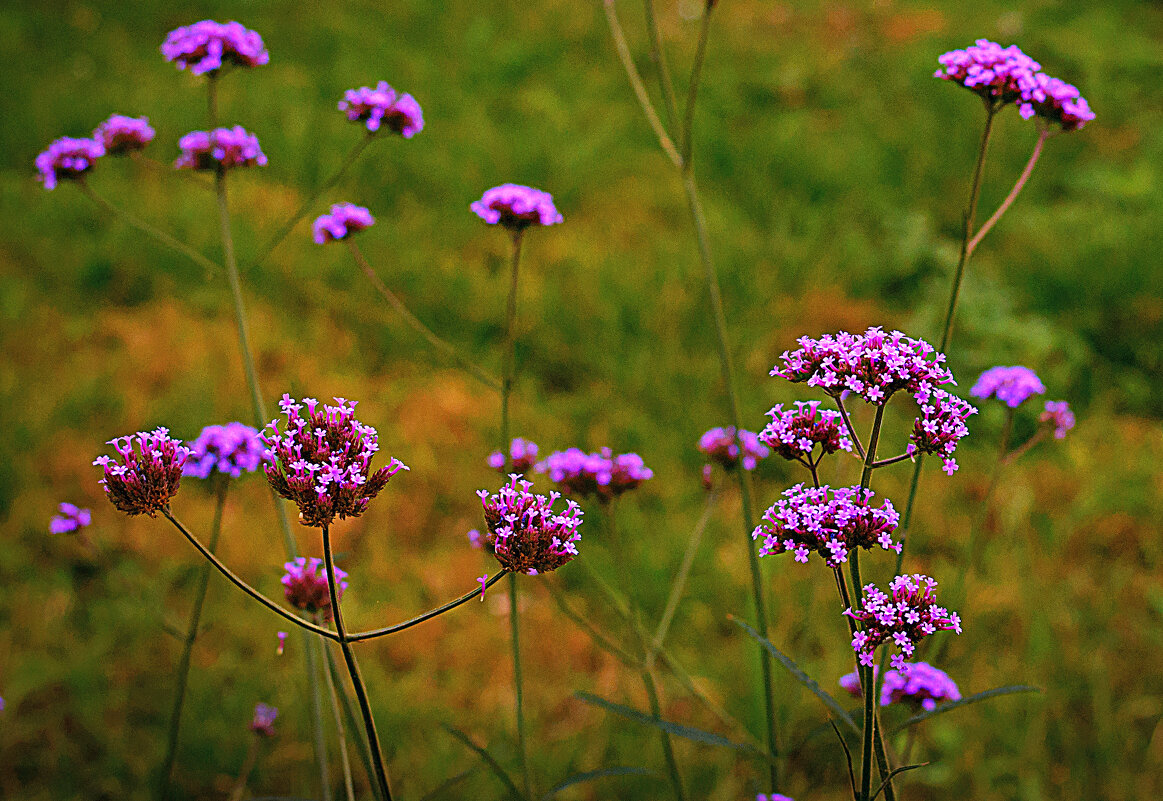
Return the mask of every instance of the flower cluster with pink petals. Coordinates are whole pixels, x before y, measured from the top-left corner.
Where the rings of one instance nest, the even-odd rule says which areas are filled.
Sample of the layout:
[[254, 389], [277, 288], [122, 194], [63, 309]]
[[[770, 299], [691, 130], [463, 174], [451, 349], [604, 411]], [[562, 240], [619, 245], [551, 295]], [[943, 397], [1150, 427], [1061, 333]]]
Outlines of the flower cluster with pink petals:
[[983, 372], [970, 391], [971, 396], [983, 399], [995, 398], [1011, 408], [1017, 408], [1031, 396], [1045, 393], [1045, 387], [1033, 370], [1023, 366], [995, 366]]
[[160, 427], [151, 432], [139, 432], [135, 435], [118, 437], [108, 442], [117, 451], [118, 457], [99, 456], [92, 464], [102, 467], [104, 475], [100, 482], [107, 496], [117, 509], [129, 515], [147, 514], [152, 517], [167, 508], [168, 502], [178, 491], [185, 463], [191, 452], [177, 440], [170, 437], [168, 429]]
[[213, 425], [204, 427], [198, 437], [189, 444], [190, 456], [183, 469], [184, 475], [207, 479], [213, 472], [238, 478], [245, 472], [254, 472], [265, 463], [269, 463], [272, 457], [261, 439], [257, 430], [240, 422], [233, 422], [223, 425]]
[[263, 703], [258, 703], [255, 708], [253, 717], [249, 727], [256, 735], [267, 737], [273, 737], [276, 733], [274, 723], [278, 715], [278, 709]]
[[[537, 464], [538, 445], [530, 440], [520, 437], [516, 437], [511, 441], [509, 452], [512, 472], [525, 474]], [[487, 463], [489, 467], [504, 472], [506, 468], [506, 458], [501, 449], [493, 452], [488, 456]]]
[[248, 132], [241, 126], [236, 125], [232, 128], [218, 128], [212, 131], [196, 131], [188, 133], [178, 141], [181, 154], [174, 164], [175, 169], [212, 170], [223, 170], [237, 167], [264, 166], [268, 162], [260, 147], [256, 136]]
[[[885, 674], [880, 697], [880, 706], [887, 706], [896, 703], [930, 711], [936, 708], [938, 702], [956, 701], [961, 699], [959, 688], [947, 673], [924, 662], [908, 663], [900, 670], [889, 670]], [[840, 686], [856, 697], [862, 697], [861, 682], [858, 673], [854, 671], [839, 679]], [[874, 679], [878, 672], [878, 666], [873, 665]]]
[[908, 448], [910, 456], [917, 452], [941, 455], [944, 461], [943, 470], [950, 475], [959, 468], [953, 454], [960, 439], [968, 435], [969, 431], [965, 421], [979, 410], [966, 401], [941, 389], [931, 389], [927, 398], [917, 397], [921, 407], [921, 416], [916, 419]]
[[912, 656], [920, 640], [941, 630], [951, 630], [960, 635], [962, 629], [959, 616], [937, 605], [935, 590], [938, 582], [921, 574], [895, 576], [890, 585], [890, 594], [884, 593], [873, 584], [865, 585], [860, 610], [847, 609], [844, 614], [862, 625], [852, 638], [852, 646], [862, 665], [873, 666], [875, 649], [886, 643], [896, 646], [898, 651], [890, 659], [890, 665], [899, 670], [904, 669], [905, 659]]
[[53, 534], [73, 533], [91, 524], [91, 509], [81, 508], [74, 504], [67, 502], [61, 502], [58, 508], [59, 513], [50, 520], [49, 532]]
[[[284, 564], [285, 572], [281, 580], [286, 600], [295, 607], [309, 613], [320, 613], [324, 620], [330, 620], [332, 615], [328, 576], [322, 559], [299, 557]], [[334, 567], [337, 597], [341, 598], [348, 586], [347, 573], [336, 566]]]
[[643, 482], [652, 478], [653, 474], [638, 454], [632, 453], [613, 455], [611, 449], [605, 447], [598, 453], [587, 453], [575, 447], [553, 453], [534, 467], [539, 473], [548, 473], [550, 478], [565, 494], [576, 497], [597, 496], [600, 501], [607, 501], [637, 487]]
[[397, 95], [396, 91], [385, 81], [380, 81], [375, 88], [365, 87], [347, 90], [338, 104], [338, 109], [346, 114], [348, 121], [364, 123], [368, 131], [374, 133], [383, 126], [408, 140], [423, 129], [424, 123], [421, 108], [416, 100], [409, 94]]
[[349, 236], [372, 226], [376, 222], [368, 209], [351, 203], [340, 203], [331, 206], [330, 213], [319, 216], [313, 223], [313, 237], [316, 244], [345, 240]]
[[892, 535], [899, 523], [899, 515], [887, 498], [879, 507], [870, 506], [873, 491], [858, 486], [847, 488], [813, 487], [801, 483], [783, 492], [784, 497], [766, 511], [752, 534], [753, 539], [763, 538], [759, 556], [793, 552], [797, 562], [806, 563], [810, 553], [817, 552], [831, 568], [848, 561], [849, 552], [855, 548], [870, 549], [877, 545], [886, 550], [900, 551], [903, 546], [893, 541]]
[[87, 138], [62, 137], [53, 141], [48, 148], [37, 156], [35, 165], [45, 189], [53, 190], [60, 180], [76, 180], [92, 169], [96, 161], [105, 154], [104, 146], [97, 139]]
[[815, 446], [819, 444], [822, 454], [831, 454], [839, 450], [852, 451], [852, 443], [841, 427], [842, 423], [839, 411], [821, 410], [819, 401], [795, 401], [795, 409], [784, 409], [783, 404], [775, 405], [767, 414], [772, 420], [758, 435], [759, 440], [772, 448], [777, 455], [789, 460], [810, 459]]
[[1058, 439], [1063, 439], [1069, 430], [1075, 426], [1075, 416], [1066, 401], [1047, 401], [1039, 420], [1044, 424], [1051, 425], [1054, 429], [1054, 436]]
[[563, 222], [563, 218], [554, 205], [552, 197], [549, 193], [527, 186], [508, 183], [487, 189], [480, 200], [472, 203], [470, 207], [481, 219], [490, 224], [499, 224], [512, 230], [522, 230], [532, 225], [547, 226]]
[[253, 67], [268, 64], [269, 55], [259, 34], [234, 21], [219, 23], [210, 19], [172, 30], [160, 48], [165, 60], [174, 62], [179, 69], [189, 68], [193, 74], [213, 73], [227, 64], [244, 67]]
[[107, 155], [120, 155], [142, 149], [152, 141], [156, 133], [150, 125], [147, 117], [134, 118], [115, 114], [98, 125], [93, 134], [93, 138], [101, 143]]
[[754, 470], [759, 459], [766, 458], [770, 453], [769, 449], [762, 444], [754, 432], [740, 430], [736, 439], [734, 426], [712, 428], [704, 433], [699, 440], [698, 449], [725, 469], [732, 470], [741, 463], [745, 470]]
[[581, 539], [580, 528], [584, 514], [576, 502], [567, 499], [563, 513], [552, 508], [561, 495], [553, 491], [549, 496], [529, 493], [533, 483], [523, 480], [518, 474], [510, 474], [509, 483], [494, 494], [482, 489], [478, 493], [482, 502], [486, 527], [485, 544], [506, 569], [518, 573], [537, 575], [557, 569], [578, 555], [576, 543]]

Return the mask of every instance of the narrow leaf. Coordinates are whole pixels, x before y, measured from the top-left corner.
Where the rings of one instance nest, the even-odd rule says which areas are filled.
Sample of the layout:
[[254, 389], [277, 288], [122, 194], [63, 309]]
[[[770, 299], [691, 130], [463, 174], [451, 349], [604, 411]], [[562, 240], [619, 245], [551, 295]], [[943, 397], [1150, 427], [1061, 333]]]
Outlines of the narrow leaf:
[[474, 742], [469, 735], [458, 729], [447, 724], [442, 724], [442, 727], [463, 744], [479, 756], [507, 788], [512, 798], [516, 801], [521, 801], [522, 794], [509, 776], [492, 755], [485, 749]]
[[475, 771], [477, 767], [473, 766], [447, 779], [432, 790], [421, 797], [419, 801], [433, 801], [437, 798], [443, 796], [445, 792], [463, 781]]
[[893, 734], [910, 726], [930, 718], [962, 707], [995, 697], [1012, 694], [1028, 693], [1032, 692], [1041, 693], [1042, 689], [1027, 685], [1007, 685], [978, 693], [960, 700], [940, 705], [934, 709], [920, 713], [908, 719], [894, 730]]
[[854, 772], [851, 752], [843, 736], [834, 722], [829, 718], [828, 724], [835, 733], [845, 753], [850, 783], [854, 801], [858, 801], [858, 792]]
[[548, 801], [554, 797], [561, 791], [569, 787], [607, 777], [634, 775], [658, 777], [656, 773], [644, 768], [619, 766], [604, 769], [580, 773], [569, 777], [557, 785], [542, 797], [542, 801]]
[[899, 767], [893, 770], [886, 776], [877, 789], [870, 797], [870, 801], [874, 801], [880, 793], [888, 787], [892, 778], [901, 773], [917, 769], [929, 765], [929, 762]]

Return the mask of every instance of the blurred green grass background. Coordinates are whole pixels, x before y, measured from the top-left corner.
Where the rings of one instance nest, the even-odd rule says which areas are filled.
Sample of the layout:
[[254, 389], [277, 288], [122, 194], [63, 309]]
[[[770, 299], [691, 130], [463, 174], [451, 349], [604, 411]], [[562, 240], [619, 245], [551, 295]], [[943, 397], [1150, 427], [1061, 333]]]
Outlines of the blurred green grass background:
[[[423, 104], [427, 128], [412, 141], [377, 141], [327, 201], [366, 204], [380, 221], [360, 245], [422, 320], [498, 370], [506, 241], [466, 209], [488, 186], [511, 180], [552, 191], [567, 223], [529, 237], [521, 294], [516, 429], [548, 450], [573, 446], [639, 451], [658, 476], [619, 509], [624, 551], [602, 541], [597, 508], [582, 546], [601, 571], [628, 564], [640, 604], [657, 617], [700, 505], [698, 434], [723, 422], [724, 402], [695, 245], [680, 187], [634, 103], [597, 2], [310, 4], [282, 3], [142, 3], [54, 2], [0, 6], [0, 208], [7, 223], [0, 232], [0, 525], [0, 696], [0, 797], [27, 799], [141, 799], [161, 754], [179, 644], [162, 630], [187, 618], [196, 557], [164, 522], [121, 518], [102, 498], [91, 461], [111, 436], [163, 424], [190, 439], [206, 424], [250, 417], [225, 281], [101, 214], [69, 185], [47, 194], [33, 179], [33, 157], [57, 135], [85, 135], [110, 113], [147, 114], [158, 131], [152, 156], [171, 161], [179, 135], [204, 124], [203, 82], [164, 63], [156, 49], [169, 29], [204, 18], [236, 19], [264, 35], [271, 65], [224, 80], [222, 118], [256, 132], [271, 163], [232, 182], [232, 204], [243, 265], [361, 135], [334, 108], [344, 89], [385, 79]], [[1026, 363], [1078, 411], [1079, 425], [1064, 442], [1039, 447], [1009, 471], [994, 498], [984, 555], [945, 666], [967, 693], [1020, 681], [1046, 690], [971, 708], [928, 724], [921, 753], [935, 764], [911, 775], [907, 797], [1150, 799], [1163, 793], [1160, 537], [1163, 388], [1163, 198], [1160, 194], [1163, 9], [1145, 2], [720, 2], [696, 119], [696, 158], [731, 327], [745, 417], [756, 428], [771, 404], [806, 396], [766, 372], [797, 336], [880, 324], [934, 339], [944, 303], [982, 114], [972, 95], [932, 79], [938, 54], [982, 36], [1018, 44], [1052, 73], [1080, 86], [1099, 118], [1081, 132], [1052, 139], [1024, 195], [971, 261], [950, 362], [964, 389], [990, 365]], [[413, 467], [362, 517], [337, 532], [352, 585], [345, 607], [358, 628], [398, 620], [470, 588], [483, 560], [463, 543], [480, 510], [473, 490], [498, 484], [482, 460], [496, 441], [496, 397], [440, 361], [373, 294], [342, 248], [313, 246], [305, 222], [262, 268], [243, 274], [265, 395], [349, 396], [381, 434], [382, 449]], [[411, 799], [477, 763], [437, 723], [460, 725], [514, 766], [510, 669], [500, 591], [493, 598], [361, 651], [397, 788]], [[297, 654], [274, 656], [276, 620], [215, 578], [208, 604], [209, 628], [197, 648], [176, 783], [187, 798], [224, 796], [243, 760], [254, 702], [281, 707], [280, 731], [251, 782], [257, 794], [310, 795], [314, 782]], [[643, 706], [639, 683], [558, 615], [543, 587], [528, 580], [524, 623], [535, 776], [544, 790], [568, 773], [627, 763], [662, 770], [656, 736], [573, 700], [576, 689]], [[725, 615], [748, 613], [738, 502], [727, 492], [702, 549], [672, 643], [704, 689], [758, 732], [753, 650]], [[985, 491], [1003, 415], [992, 407], [973, 420], [955, 478], [926, 474], [908, 566], [939, 577], [952, 574]], [[827, 688], [851, 666], [846, 634], [826, 575], [765, 558], [776, 641]], [[91, 177], [94, 188], [219, 259], [212, 197], [167, 172], [106, 159]], [[815, 699], [778, 673], [784, 739], [795, 747], [785, 790], [801, 801], [843, 793], [842, 759]], [[240, 486], [226, 510], [225, 558], [274, 594], [283, 554], [267, 495], [257, 478]], [[755, 793], [758, 767], [682, 741], [677, 746], [692, 797], [722, 801]], [[1034, 129], [1010, 111], [1001, 118], [987, 164], [982, 210], [1003, 199], [1034, 144]], [[658, 2], [673, 68], [683, 80], [693, 52], [699, 3]], [[56, 503], [67, 499], [94, 508], [93, 547], [45, 533]], [[665, 798], [662, 782], [629, 778], [564, 792], [562, 798]], [[724, 730], [667, 681], [666, 717]], [[204, 532], [212, 503], [190, 480], [174, 509]], [[651, 77], [638, 2], [618, 3], [640, 67]], [[479, 766], [445, 797], [497, 797], [500, 786]], [[578, 606], [603, 617], [585, 576], [567, 568], [557, 577]], [[800, 475], [771, 462], [757, 474], [764, 506]], [[907, 464], [877, 475], [877, 489], [903, 504]], [[874, 579], [887, 578], [888, 559], [872, 558]], [[319, 553], [308, 532], [299, 532], [302, 551]], [[832, 480], [856, 480], [849, 463]]]

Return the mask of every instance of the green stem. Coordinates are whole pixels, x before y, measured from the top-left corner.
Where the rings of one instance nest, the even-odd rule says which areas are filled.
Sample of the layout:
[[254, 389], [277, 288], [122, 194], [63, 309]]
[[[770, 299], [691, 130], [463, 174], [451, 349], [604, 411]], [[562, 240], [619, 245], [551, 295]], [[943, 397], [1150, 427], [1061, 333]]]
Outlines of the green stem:
[[673, 82], [665, 55], [661, 35], [656, 20], [653, 0], [644, 0], [644, 12], [651, 45], [651, 55], [656, 65], [663, 98], [663, 104], [668, 123], [672, 129], [678, 124], [677, 102]]
[[994, 213], [980, 228], [973, 236], [967, 247], [968, 255], [971, 255], [984, 237], [1001, 218], [1012, 205], [1026, 184], [1041, 154], [1045, 141], [1051, 134], [1051, 129], [1047, 127], [1041, 131], [1035, 145], [1034, 149], [1017, 181], [1003, 202]]
[[[345, 788], [348, 801], [355, 801], [355, 795], [352, 774], [346, 740], [346, 735], [340, 707], [340, 703], [336, 689], [336, 684], [329, 665], [322, 671], [328, 688], [337, 736], [344, 776]], [[318, 613], [315, 622], [319, 622]]]
[[707, 3], [704, 10], [694, 61], [691, 72], [682, 131], [683, 131], [681, 143], [683, 164], [690, 164], [692, 157], [692, 137], [694, 114], [702, 68], [704, 63], [706, 49], [713, 6]]
[[519, 616], [516, 573], [509, 573], [509, 611], [511, 644], [514, 672], [515, 706], [519, 752], [522, 768], [525, 796], [528, 801], [534, 800], [529, 763], [523, 703], [523, 680], [520, 653], [519, 624]]
[[347, 727], [354, 741], [374, 796], [379, 799], [373, 764], [366, 740], [361, 736], [360, 725], [351, 706], [347, 694], [338, 691], [342, 689], [341, 680], [338, 667], [331, 649], [324, 647], [325, 667], [328, 673], [331, 685], [337, 688], [339, 701]]
[[[424, 622], [447, 612], [481, 596], [482, 589], [478, 586], [458, 598], [403, 622], [382, 628], [355, 633], [349, 633], [347, 637], [349, 642], [355, 642], [377, 638], [397, 633]], [[502, 570], [486, 582], [484, 589], [490, 588], [504, 577], [509, 571]]]
[[[676, 801], [685, 801], [685, 793], [669, 732], [660, 731], [660, 735], [669, 776]], [[662, 721], [661, 706], [656, 685], [650, 667], [642, 669], [642, 678], [648, 697], [652, 717], [658, 721]]]
[[658, 652], [662, 648], [667, 636], [675, 613], [683, 595], [695, 557], [714, 508], [718, 496], [718, 492], [709, 492], [707, 496], [703, 513], [690, 535], [685, 552], [662, 615], [647, 653], [647, 666], [651, 667]]
[[[319, 669], [319, 654], [326, 651], [325, 641], [314, 637], [309, 637], [306, 631], [299, 631], [304, 652], [304, 660], [310, 695], [310, 713], [312, 725], [312, 745], [319, 777], [321, 796], [321, 801], [331, 801], [332, 795], [330, 773], [323, 721], [322, 696], [321, 688], [316, 680]], [[346, 701], [346, 693], [340, 688], [341, 695]]]
[[260, 735], [255, 734], [251, 740], [244, 762], [230, 796], [230, 801], [241, 801], [245, 793], [249, 778], [257, 762]]

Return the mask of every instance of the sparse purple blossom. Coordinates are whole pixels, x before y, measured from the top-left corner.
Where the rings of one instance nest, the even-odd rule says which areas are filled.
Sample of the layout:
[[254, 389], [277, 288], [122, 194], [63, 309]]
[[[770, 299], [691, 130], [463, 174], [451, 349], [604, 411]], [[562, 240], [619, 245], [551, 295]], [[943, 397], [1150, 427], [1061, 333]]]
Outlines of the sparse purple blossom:
[[103, 468], [103, 477], [100, 482], [109, 500], [121, 511], [129, 515], [147, 514], [152, 517], [167, 508], [168, 502], [178, 491], [184, 465], [190, 453], [189, 449], [181, 445], [181, 441], [170, 438], [166, 428], [159, 428], [151, 432], [139, 432], [132, 436], [124, 436], [108, 441], [118, 453], [118, 457], [100, 456], [92, 463]]
[[819, 401], [796, 401], [794, 410], [784, 409], [782, 404], [776, 405], [767, 414], [773, 419], [758, 435], [759, 440], [772, 448], [777, 455], [789, 460], [809, 459], [817, 443], [823, 454], [830, 454], [840, 450], [851, 451], [853, 446], [843, 429], [841, 417], [838, 411], [821, 410]]
[[267, 159], [261, 150], [257, 137], [236, 124], [233, 128], [218, 128], [212, 131], [196, 131], [188, 133], [179, 140], [179, 147], [182, 152], [174, 164], [175, 169], [214, 170], [267, 165]]
[[[890, 670], [886, 672], [881, 688], [880, 705], [885, 707], [895, 702], [930, 711], [940, 702], [960, 700], [961, 694], [955, 682], [943, 671], [923, 662], [907, 663], [903, 670]], [[856, 697], [861, 697], [861, 681], [856, 671], [842, 677], [839, 681], [840, 686]], [[875, 679], [879, 668], [873, 665], [873, 674]]]
[[830, 568], [847, 561], [852, 548], [870, 549], [878, 544], [882, 549], [900, 552], [902, 545], [893, 541], [892, 535], [899, 523], [899, 515], [887, 498], [879, 507], [870, 506], [873, 491], [856, 487], [832, 489], [826, 485], [818, 488], [800, 484], [785, 491], [782, 499], [764, 512], [761, 522], [752, 533], [753, 539], [763, 538], [759, 556], [792, 552], [797, 562], [807, 563], [810, 552], [817, 552]]
[[936, 605], [936, 581], [921, 574], [895, 576], [890, 585], [891, 597], [872, 584], [865, 585], [861, 607], [857, 612], [850, 608], [843, 613], [862, 625], [853, 637], [852, 644], [862, 666], [873, 666], [875, 649], [886, 643], [896, 646], [898, 651], [890, 657], [890, 666], [903, 671], [906, 657], [911, 657], [921, 639], [943, 629], [962, 633], [959, 615]]
[[977, 409], [967, 402], [941, 389], [932, 389], [925, 398], [925, 393], [918, 393], [917, 399], [921, 407], [921, 416], [916, 419], [908, 448], [910, 456], [917, 452], [940, 455], [944, 461], [943, 470], [950, 475], [959, 468], [953, 456], [959, 440], [969, 433], [966, 421], [969, 416], [976, 413]]
[[391, 131], [409, 139], [423, 129], [424, 123], [421, 108], [416, 100], [409, 94], [398, 95], [392, 87], [384, 81], [380, 81], [375, 88], [362, 87], [345, 91], [344, 97], [338, 104], [338, 109], [346, 114], [348, 121], [363, 122], [369, 132], [376, 132], [384, 125]]
[[486, 544], [505, 568], [517, 573], [537, 575], [557, 569], [579, 555], [576, 544], [581, 538], [579, 530], [583, 515], [581, 508], [573, 501], [567, 499], [565, 511], [557, 512], [552, 507], [562, 495], [553, 491], [548, 497], [529, 493], [532, 484], [511, 473], [508, 484], [491, 496], [486, 490], [477, 491], [483, 506], [486, 525]]
[[[313, 398], [304, 398], [300, 404], [285, 393], [279, 405], [287, 417], [286, 431], [279, 433], [277, 418], [260, 435], [264, 443], [274, 453], [276, 463], [263, 466], [268, 479], [277, 494], [297, 503], [303, 525], [318, 527], [329, 525], [337, 516], [341, 519], [361, 516], [371, 500], [384, 488], [391, 477], [407, 467], [397, 459], [373, 472], [371, 462], [379, 447], [376, 429], [363, 424], [353, 416], [356, 402], [335, 397], [336, 406], [323, 405]], [[306, 415], [299, 414], [306, 406]]]
[[313, 222], [313, 234], [315, 243], [320, 244], [343, 240], [352, 234], [367, 229], [375, 223], [375, 219], [367, 208], [349, 203], [333, 204], [329, 213], [320, 216]]
[[203, 428], [197, 439], [189, 444], [190, 455], [184, 467], [183, 475], [205, 479], [215, 472], [237, 478], [244, 472], [254, 472], [265, 463], [269, 463], [272, 457], [261, 439], [257, 430], [240, 422], [232, 422], [224, 425], [213, 425]]
[[1075, 426], [1075, 416], [1066, 401], [1047, 401], [1044, 410], [1040, 416], [1040, 422], [1054, 426], [1054, 438], [1061, 439], [1065, 438], [1067, 432]]
[[599, 453], [587, 453], [577, 448], [571, 448], [565, 451], [554, 452], [534, 468], [539, 472], [547, 473], [552, 481], [567, 495], [579, 498], [593, 496], [604, 502], [635, 488], [653, 477], [653, 472], [645, 466], [641, 457], [634, 453], [620, 454], [614, 457], [610, 448], [602, 448]]
[[147, 117], [135, 118], [114, 114], [94, 129], [93, 138], [102, 144], [107, 155], [120, 155], [142, 149], [152, 141], [156, 133], [150, 125]]
[[94, 166], [97, 159], [105, 155], [105, 150], [100, 141], [90, 138], [61, 137], [53, 141], [48, 148], [37, 156], [35, 165], [45, 189], [52, 191], [61, 180], [78, 180]]
[[1016, 408], [1032, 396], [1045, 393], [1045, 387], [1036, 374], [1029, 368], [1022, 366], [997, 366], [984, 371], [970, 391], [971, 396], [983, 399], [994, 397], [1011, 408]]
[[[525, 473], [536, 465], [539, 446], [530, 440], [518, 437], [511, 441], [510, 448], [511, 471], [517, 473]], [[505, 472], [506, 459], [503, 451], [497, 450], [490, 454], [487, 460], [488, 466], [499, 471]]]
[[226, 64], [244, 67], [253, 67], [269, 63], [269, 55], [259, 34], [234, 21], [221, 24], [210, 19], [172, 30], [160, 48], [165, 60], [174, 62], [179, 69], [189, 68], [195, 74], [213, 73]]
[[470, 207], [480, 217], [489, 224], [499, 224], [512, 230], [521, 230], [532, 225], [547, 226], [563, 222], [563, 216], [557, 211], [550, 194], [528, 186], [512, 184], [503, 184], [487, 190], [479, 201], [473, 202]]
[[[699, 440], [698, 449], [727, 470], [731, 470], [741, 463], [745, 470], [754, 470], [759, 459], [766, 458], [770, 453], [769, 449], [761, 444], [756, 434], [745, 430], [739, 432], [738, 443], [736, 439], [734, 426], [712, 428], [704, 433]], [[742, 446], [742, 460], [740, 460], [740, 442]]]
[[51, 534], [59, 534], [72, 533], [90, 525], [91, 521], [91, 511], [87, 508], [81, 508], [69, 502], [61, 502], [59, 506], [59, 514], [51, 518], [49, 529]]
[[[313, 614], [318, 612], [328, 621], [332, 615], [327, 572], [322, 559], [298, 557], [284, 564], [285, 573], [281, 580], [286, 600], [295, 607]], [[336, 566], [334, 569], [337, 582], [337, 594], [341, 599], [348, 586], [347, 573]]]
[[254, 715], [249, 728], [259, 736], [271, 737], [275, 736], [276, 732], [274, 728], [274, 723], [278, 715], [278, 709], [262, 703], [260, 703], [255, 706]]

